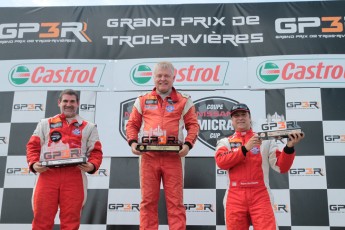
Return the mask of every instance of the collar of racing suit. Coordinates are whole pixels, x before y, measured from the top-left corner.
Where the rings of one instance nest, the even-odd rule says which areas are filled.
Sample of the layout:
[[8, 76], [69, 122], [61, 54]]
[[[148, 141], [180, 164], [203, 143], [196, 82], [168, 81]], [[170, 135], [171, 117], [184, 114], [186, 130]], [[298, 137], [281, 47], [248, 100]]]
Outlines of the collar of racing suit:
[[[173, 101], [178, 101], [178, 98], [176, 89], [173, 87], [172, 88], [170, 95], [166, 97], [170, 97]], [[154, 87], [151, 93], [152, 95], [156, 96], [160, 95], [156, 92], [156, 87]]]

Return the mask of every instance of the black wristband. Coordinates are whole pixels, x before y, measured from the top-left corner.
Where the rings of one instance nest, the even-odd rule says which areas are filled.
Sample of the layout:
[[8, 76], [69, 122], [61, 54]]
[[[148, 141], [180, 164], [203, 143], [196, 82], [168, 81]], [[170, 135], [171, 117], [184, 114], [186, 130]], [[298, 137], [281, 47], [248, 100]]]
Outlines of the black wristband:
[[193, 146], [192, 145], [191, 143], [186, 141], [186, 142], [183, 143], [189, 147], [189, 150], [191, 150]]
[[130, 147], [132, 143], [138, 143], [137, 140], [131, 140], [128, 142], [129, 144]]
[[243, 146], [241, 147], [243, 155], [246, 156], [246, 154], [248, 151], [245, 146]]
[[284, 152], [288, 154], [291, 154], [295, 152], [294, 147], [288, 147], [287, 144], [284, 148]]

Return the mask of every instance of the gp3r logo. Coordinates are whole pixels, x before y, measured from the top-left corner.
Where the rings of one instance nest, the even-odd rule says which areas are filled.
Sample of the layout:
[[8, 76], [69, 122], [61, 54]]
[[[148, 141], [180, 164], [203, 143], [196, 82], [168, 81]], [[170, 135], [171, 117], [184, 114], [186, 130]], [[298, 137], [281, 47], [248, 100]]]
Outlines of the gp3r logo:
[[7, 39], [23, 39], [30, 34], [36, 34], [36, 37], [32, 37], [35, 38], [46, 39], [57, 38], [55, 39], [62, 38], [67, 38], [69, 34], [73, 34], [76, 37], [82, 42], [93, 42], [86, 34], [87, 27], [87, 23], [83, 22], [42, 22], [40, 23], [6, 23], [0, 24], [0, 40]]
[[327, 17], [309, 17], [287, 18], [277, 18], [275, 21], [275, 29], [277, 33], [281, 34], [304, 33], [306, 29], [311, 28], [321, 28], [319, 32], [326, 33], [340, 33], [344, 32], [344, 16], [333, 16]]
[[324, 174], [322, 168], [291, 168], [290, 171], [290, 175], [294, 175], [309, 176], [324, 176]]
[[109, 204], [108, 207], [109, 210], [122, 211], [127, 212], [134, 211], [138, 211], [138, 212], [140, 211], [140, 207], [139, 204], [130, 204], [118, 203], [116, 204]]

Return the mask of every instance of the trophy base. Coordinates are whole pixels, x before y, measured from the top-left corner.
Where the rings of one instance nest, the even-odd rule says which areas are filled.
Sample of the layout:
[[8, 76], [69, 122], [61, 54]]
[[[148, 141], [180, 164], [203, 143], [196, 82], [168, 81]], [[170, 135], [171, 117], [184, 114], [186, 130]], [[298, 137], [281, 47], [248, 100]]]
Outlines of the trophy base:
[[154, 145], [142, 144], [138, 144], [136, 148], [136, 150], [140, 151], [141, 152], [154, 151], [171, 152], [178, 152], [182, 149], [182, 145], [177, 145], [179, 144], [173, 145]]
[[265, 140], [275, 139], [279, 139], [288, 138], [288, 135], [294, 133], [301, 133], [303, 136], [303, 132], [302, 129], [292, 129], [288, 130], [279, 130], [275, 131], [259, 132], [258, 133], [259, 138]]
[[83, 157], [79, 158], [73, 158], [65, 159], [55, 160], [45, 161], [41, 161], [42, 166], [51, 167], [59, 167], [70, 166], [82, 164], [87, 162], [86, 159], [86, 157]]

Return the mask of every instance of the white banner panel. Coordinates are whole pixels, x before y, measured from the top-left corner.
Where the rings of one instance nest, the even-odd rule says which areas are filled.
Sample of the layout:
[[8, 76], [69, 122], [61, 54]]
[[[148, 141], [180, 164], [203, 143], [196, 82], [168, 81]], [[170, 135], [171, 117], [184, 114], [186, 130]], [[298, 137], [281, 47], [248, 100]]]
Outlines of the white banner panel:
[[327, 188], [325, 164], [325, 156], [296, 156], [296, 157], [292, 166], [289, 173], [289, 183], [290, 189], [325, 189]]
[[139, 59], [117, 60], [115, 66], [115, 74], [114, 91], [135, 90], [150, 90], [154, 87], [153, 76], [154, 65], [158, 62], [165, 61], [171, 62], [175, 68], [175, 87], [179, 89], [191, 89], [195, 90], [206, 89], [243, 89], [247, 87], [247, 62], [245, 58], [217, 58], [212, 57], [208, 58], [181, 58]]
[[212, 189], [184, 189], [184, 203], [186, 208], [187, 220], [187, 225], [216, 225], [216, 190]]
[[11, 121], [14, 122], [32, 122], [36, 123], [40, 120], [44, 118], [45, 118], [47, 92], [45, 91], [31, 92], [20, 91], [22, 92], [15, 92], [13, 105], [12, 110], [12, 117]]
[[324, 147], [325, 155], [328, 156], [345, 156], [345, 121], [323, 121], [323, 127]]
[[9, 141], [9, 137], [11, 124], [9, 123], [0, 123], [0, 156], [6, 156], [8, 152]]
[[107, 220], [107, 224], [128, 225], [139, 225], [139, 207], [141, 195], [140, 194], [140, 189], [110, 189], [108, 195], [108, 201]]
[[329, 218], [330, 224], [331, 226], [335, 226], [344, 227], [345, 225], [345, 217], [344, 219], [345, 211], [345, 190], [343, 189], [328, 189], [327, 192], [329, 212]]
[[307, 88], [303, 90], [302, 94], [300, 89], [285, 89], [285, 99], [286, 119], [292, 121], [318, 121], [322, 120], [322, 110], [320, 88]]
[[6, 168], [6, 172], [5, 177], [4, 186], [8, 188], [32, 188], [34, 185], [36, 178], [35, 174], [29, 171], [28, 164], [27, 166], [26, 160], [26, 156], [8, 156], [7, 159]]
[[274, 211], [278, 225], [281, 226], [291, 226], [291, 211], [290, 198], [290, 194], [289, 189], [272, 189], [271, 191], [273, 195], [274, 202], [273, 207], [274, 207]]
[[112, 89], [114, 72], [113, 67], [114, 61], [100, 60], [74, 59], [63, 60], [65, 59], [35, 59], [33, 60], [22, 60], [0, 61], [0, 68], [3, 75], [0, 79], [0, 91], [34, 90], [61, 90], [67, 88], [72, 88], [76, 90], [89, 90], [98, 91], [107, 90]]
[[274, 56], [248, 57], [248, 72], [249, 84], [252, 89], [264, 88], [268, 89], [273, 88], [310, 87], [345, 87], [345, 67], [344, 63], [345, 59], [345, 55], [325, 55], [294, 55]]

